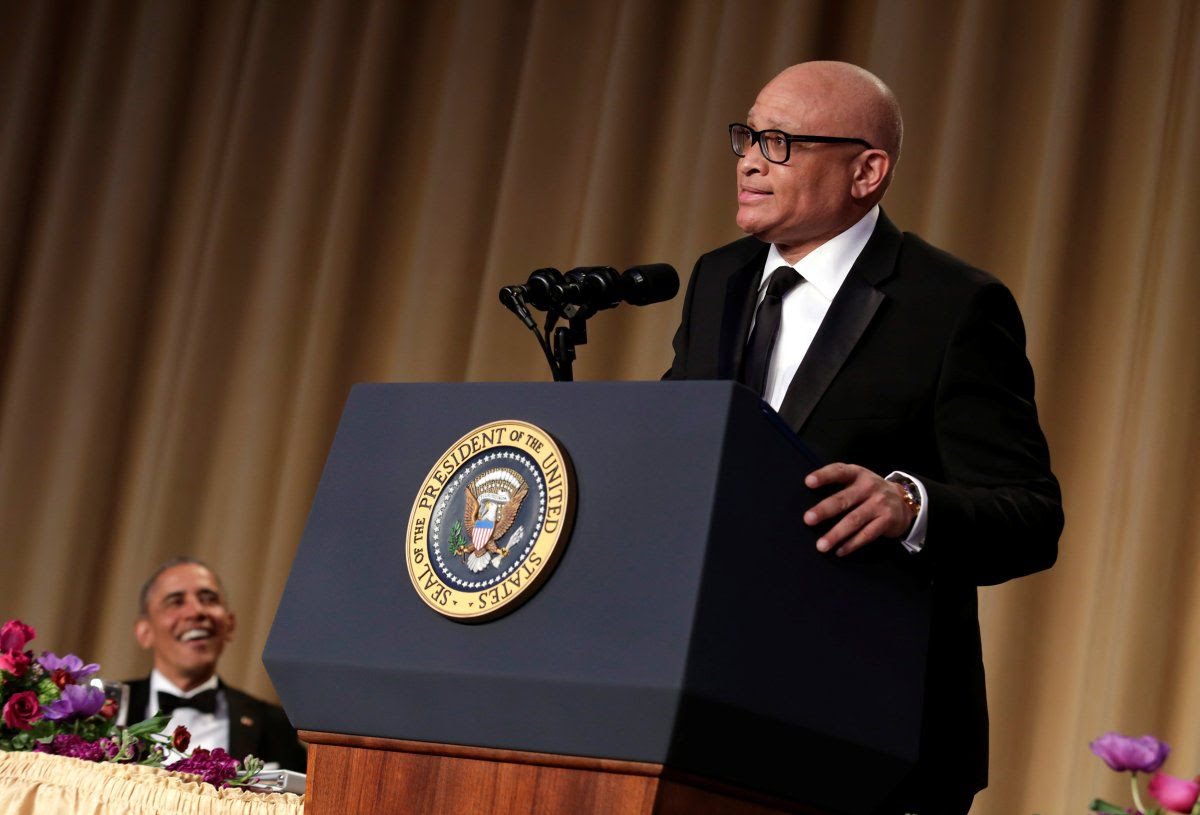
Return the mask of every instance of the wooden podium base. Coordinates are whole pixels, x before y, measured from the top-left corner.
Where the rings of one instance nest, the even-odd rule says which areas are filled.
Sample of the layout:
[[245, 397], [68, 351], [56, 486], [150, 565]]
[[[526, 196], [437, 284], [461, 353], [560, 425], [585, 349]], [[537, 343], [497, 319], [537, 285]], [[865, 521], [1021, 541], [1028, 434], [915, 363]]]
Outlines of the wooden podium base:
[[500, 815], [604, 813], [608, 815], [692, 815], [697, 812], [736, 815], [769, 815], [788, 812], [822, 815], [814, 810], [675, 773], [659, 764], [601, 759], [300, 731], [300, 736], [309, 746], [305, 815], [377, 815], [389, 813], [420, 813], [424, 815], [458, 815], [464, 813]]

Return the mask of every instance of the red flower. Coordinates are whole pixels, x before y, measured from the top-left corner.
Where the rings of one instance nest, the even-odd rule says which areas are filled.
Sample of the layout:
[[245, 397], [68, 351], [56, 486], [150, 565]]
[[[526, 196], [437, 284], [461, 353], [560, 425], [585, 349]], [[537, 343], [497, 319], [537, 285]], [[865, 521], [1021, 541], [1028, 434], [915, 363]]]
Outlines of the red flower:
[[180, 725], [175, 728], [172, 736], [171, 743], [173, 749], [181, 753], [186, 751], [190, 742], [190, 733], [185, 726]]
[[20, 677], [24, 675], [30, 666], [31, 661], [29, 656], [26, 652], [13, 650], [0, 652], [0, 669], [9, 673], [16, 677]]
[[0, 629], [0, 650], [9, 651], [23, 651], [28, 642], [36, 637], [36, 633], [34, 629], [19, 620], [9, 620]]
[[112, 698], [107, 698], [98, 712], [98, 715], [110, 720], [114, 718], [119, 711], [119, 704], [117, 700]]
[[1152, 777], [1148, 785], [1148, 792], [1167, 808], [1174, 812], [1181, 813], [1190, 813], [1200, 795], [1200, 783], [1178, 778], [1157, 771]]
[[69, 671], [59, 668], [52, 672], [50, 677], [53, 683], [61, 690], [68, 684], [72, 683], [72, 679]]
[[12, 696], [5, 705], [3, 709], [3, 720], [6, 726], [16, 730], [30, 730], [34, 724], [41, 718], [41, 710], [35, 691], [23, 691]]

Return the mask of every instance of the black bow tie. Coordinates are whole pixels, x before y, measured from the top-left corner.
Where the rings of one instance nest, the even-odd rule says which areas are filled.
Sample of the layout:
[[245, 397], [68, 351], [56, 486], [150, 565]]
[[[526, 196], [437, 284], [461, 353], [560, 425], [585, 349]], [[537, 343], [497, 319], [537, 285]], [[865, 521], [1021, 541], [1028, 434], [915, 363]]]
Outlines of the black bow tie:
[[203, 713], [215, 714], [218, 688], [211, 688], [189, 697], [182, 698], [163, 691], [157, 691], [158, 706], [164, 714], [170, 715], [177, 709], [184, 708], [193, 709]]

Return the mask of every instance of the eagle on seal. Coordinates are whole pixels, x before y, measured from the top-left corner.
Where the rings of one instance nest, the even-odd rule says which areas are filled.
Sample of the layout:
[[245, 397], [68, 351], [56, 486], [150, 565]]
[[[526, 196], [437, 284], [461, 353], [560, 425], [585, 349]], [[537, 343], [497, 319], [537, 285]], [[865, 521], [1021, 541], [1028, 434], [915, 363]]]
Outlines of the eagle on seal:
[[502, 558], [508, 554], [508, 547], [502, 548], [496, 544], [512, 525], [528, 492], [528, 487], [521, 478], [511, 471], [502, 469], [486, 473], [473, 483], [468, 484], [465, 492], [464, 525], [469, 542], [465, 557], [466, 566], [473, 572], [480, 572], [489, 565], [498, 566]]

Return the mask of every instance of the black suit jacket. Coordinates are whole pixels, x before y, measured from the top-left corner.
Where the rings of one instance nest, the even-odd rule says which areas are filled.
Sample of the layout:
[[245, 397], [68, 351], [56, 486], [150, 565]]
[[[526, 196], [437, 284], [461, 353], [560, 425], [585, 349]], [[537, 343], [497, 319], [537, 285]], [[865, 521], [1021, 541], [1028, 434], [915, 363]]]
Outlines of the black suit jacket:
[[[1013, 296], [998, 280], [898, 229], [881, 212], [875, 230], [832, 303], [782, 403], [779, 414], [823, 460], [860, 464], [882, 475], [898, 469], [919, 477], [927, 488], [929, 513], [925, 548], [901, 566], [924, 570], [932, 580], [934, 613], [927, 677], [919, 773], [971, 793], [987, 785], [987, 715], [975, 588], [1048, 568], [1055, 560], [1063, 519], [1060, 493], [1036, 413], [1032, 370], [1026, 358], [1024, 328]], [[737, 379], [768, 245], [747, 237], [702, 256], [692, 272], [674, 345], [675, 357], [668, 379]]]
[[[220, 680], [219, 685], [224, 694], [229, 708], [230, 728], [230, 754], [239, 761], [252, 754], [266, 762], [276, 762], [284, 769], [305, 772], [307, 763], [306, 751], [282, 709], [231, 687]], [[127, 724], [143, 720], [149, 701], [149, 677], [125, 682], [130, 688]]]

